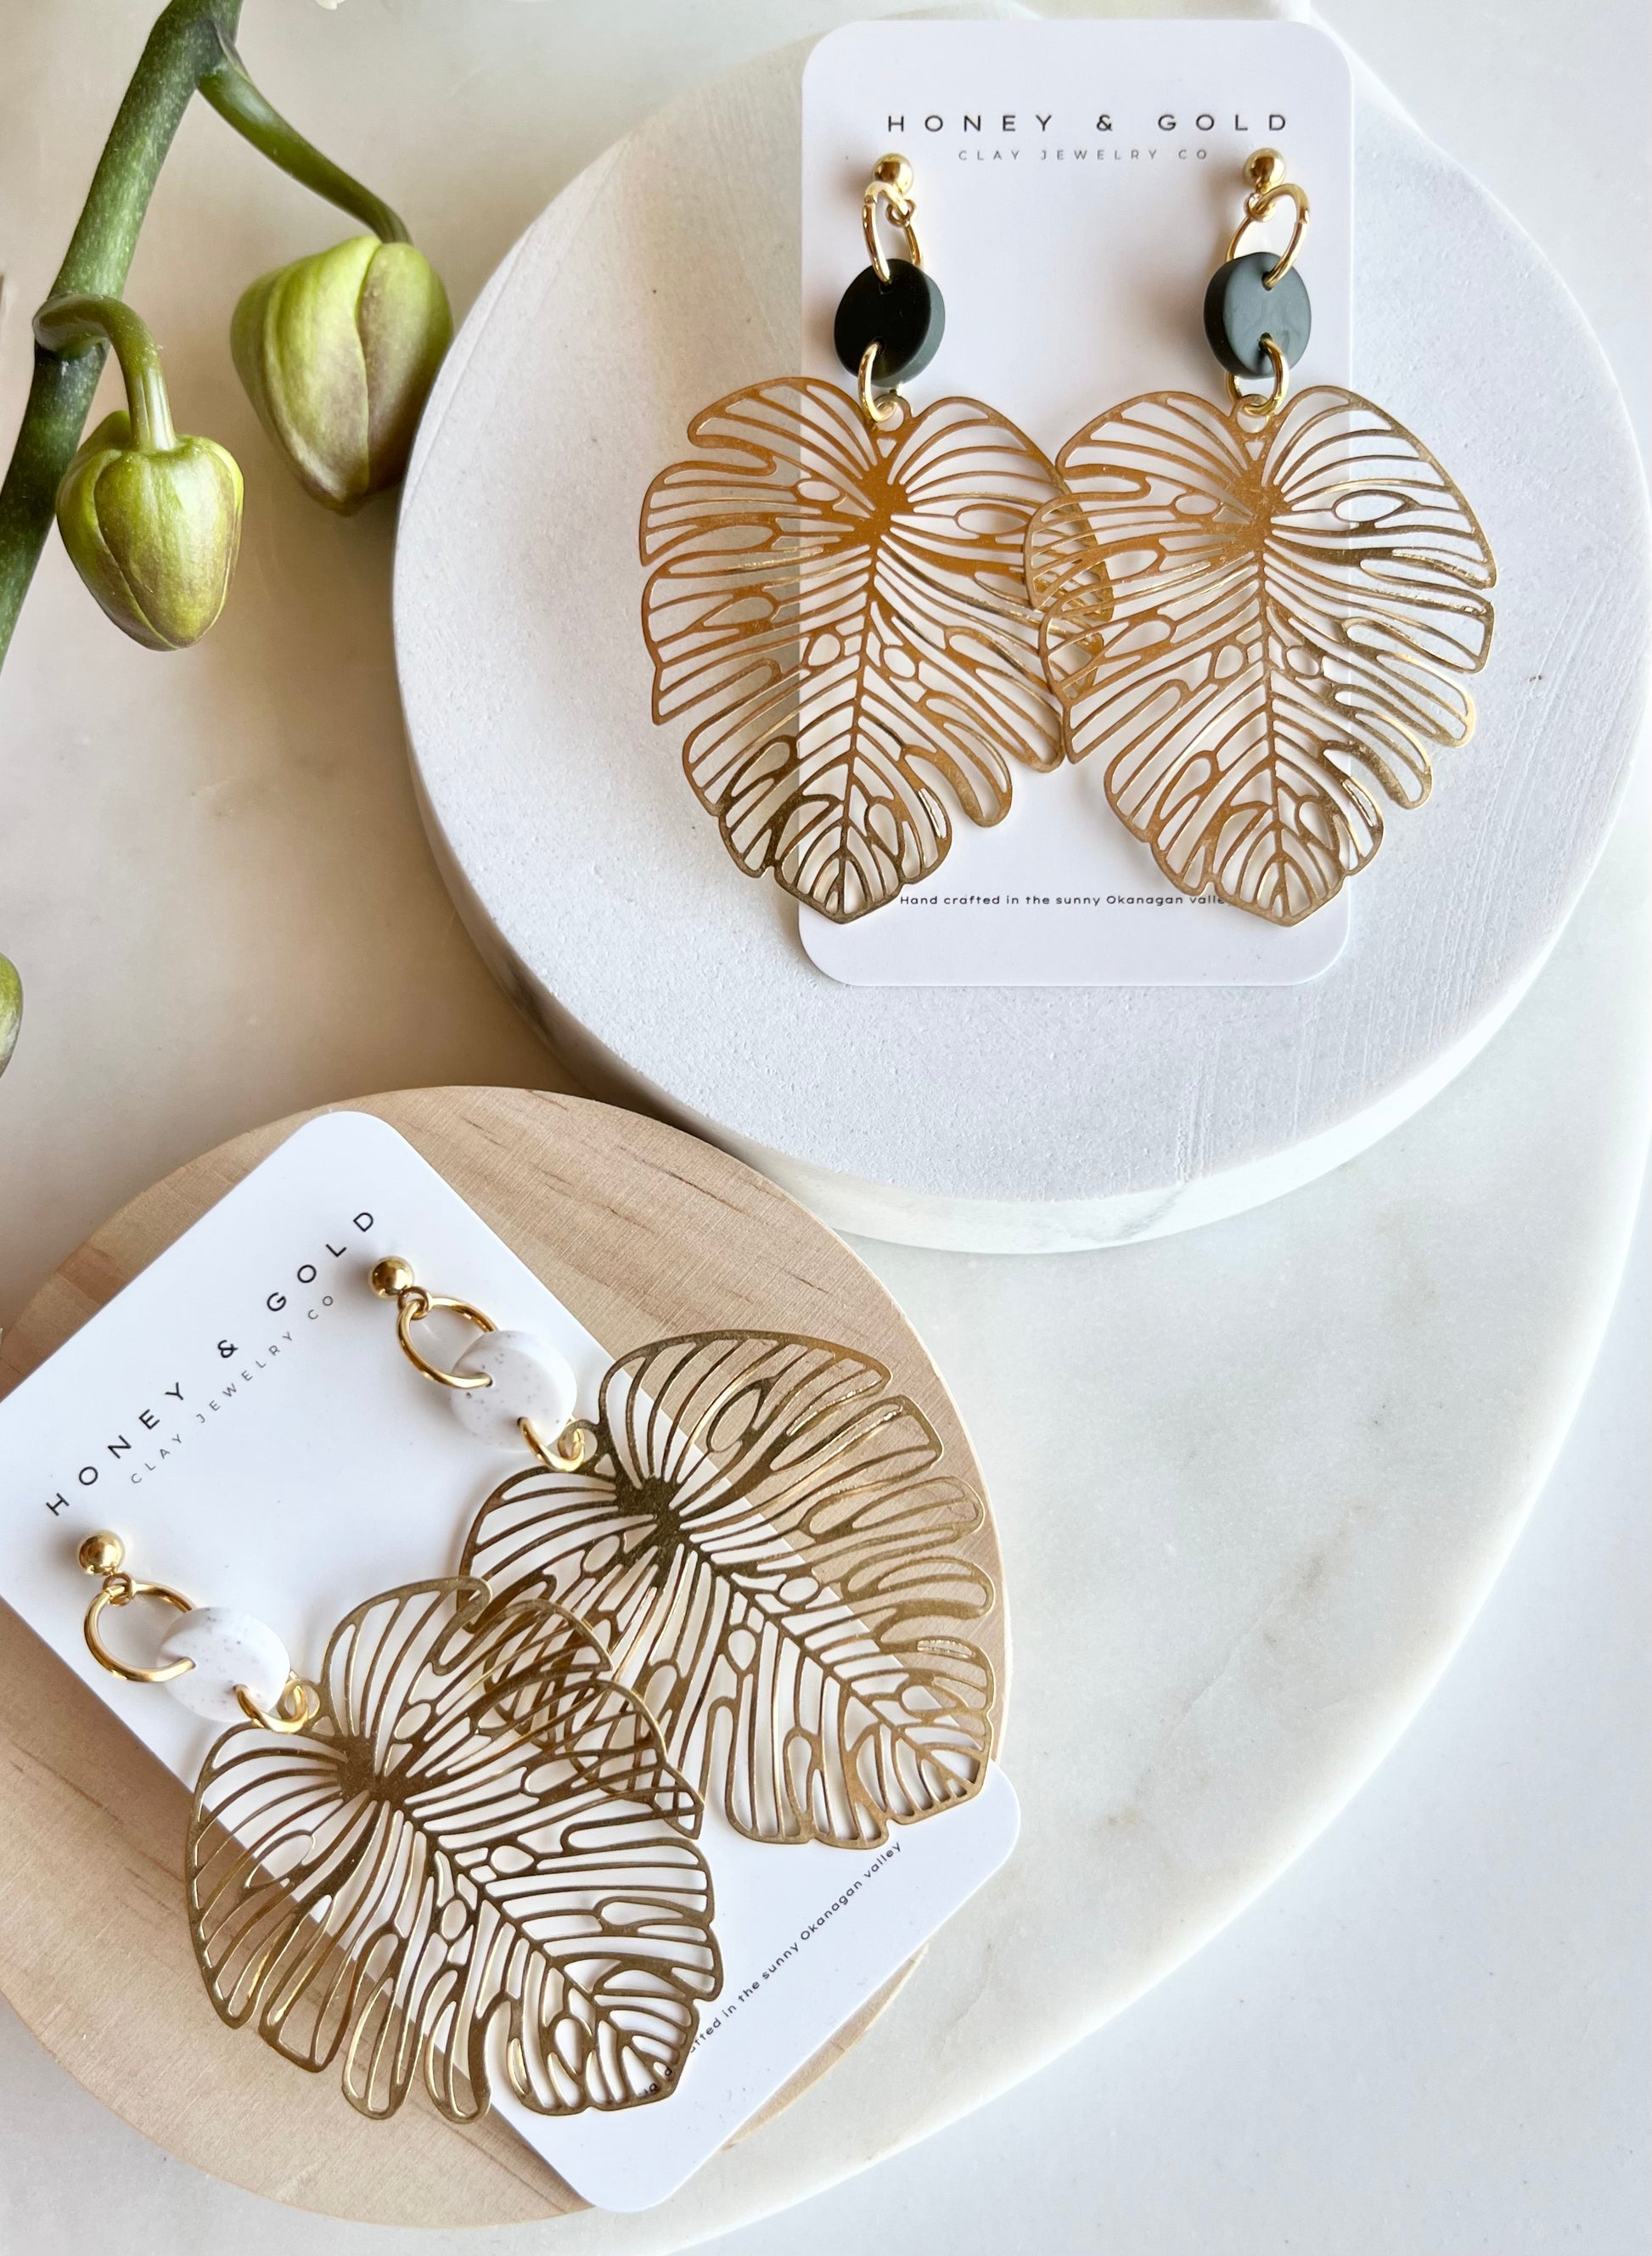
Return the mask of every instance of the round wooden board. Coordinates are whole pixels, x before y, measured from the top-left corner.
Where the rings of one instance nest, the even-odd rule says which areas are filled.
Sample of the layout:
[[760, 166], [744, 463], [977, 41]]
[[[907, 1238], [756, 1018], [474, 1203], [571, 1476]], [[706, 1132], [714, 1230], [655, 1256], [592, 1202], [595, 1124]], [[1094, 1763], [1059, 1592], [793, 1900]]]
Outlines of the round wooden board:
[[[493, 2119], [459, 2130], [416, 2097], [390, 2122], [370, 2123], [343, 2104], [334, 2079], [300, 2076], [249, 2034], [232, 2033], [216, 2020], [195, 1972], [181, 1901], [186, 1790], [8, 1609], [0, 1611], [0, 1989], [45, 2045], [102, 2101], [172, 2154], [269, 2197], [355, 2221], [427, 2226], [502, 2224], [559, 2217], [585, 2205], [529, 2148]], [[935, 1425], [950, 1467], [981, 1490], [981, 1474], [953, 1404], [924, 1349], [882, 1287], [838, 1239], [761, 1175], [671, 1127], [585, 1099], [510, 1089], [452, 1089], [404, 1092], [359, 1103], [397, 1128], [615, 1355], [664, 1333], [724, 1325], [768, 1325], [836, 1338], [876, 1356]], [[17, 1385], [309, 1114], [243, 1135], [183, 1167], [125, 1207], [63, 1263], [0, 1343], [0, 1396]], [[904, 1978], [903, 1972], [832, 2041], [756, 2120], [776, 2112], [852, 2046]], [[1007, 1682], [1006, 1617], [1001, 1604], [981, 1634], [997, 1672], [999, 1730]], [[1002, 1590], [1002, 1564], [990, 1518], [976, 1550]]]

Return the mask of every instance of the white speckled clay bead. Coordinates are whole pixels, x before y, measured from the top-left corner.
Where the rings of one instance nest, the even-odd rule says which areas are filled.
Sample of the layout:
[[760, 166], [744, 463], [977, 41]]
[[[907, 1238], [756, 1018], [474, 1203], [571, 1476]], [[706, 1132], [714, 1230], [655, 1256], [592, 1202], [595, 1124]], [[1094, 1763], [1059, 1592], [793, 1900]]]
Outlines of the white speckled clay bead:
[[522, 1331], [499, 1330], [479, 1337], [453, 1366], [460, 1375], [486, 1374], [493, 1383], [486, 1388], [446, 1391], [448, 1402], [461, 1423], [475, 1436], [498, 1449], [520, 1449], [524, 1445], [518, 1421], [527, 1418], [546, 1446], [552, 1447], [574, 1413], [577, 1389], [575, 1377], [566, 1360], [538, 1336]]
[[235, 1609], [209, 1606], [192, 1609], [160, 1644], [158, 1658], [160, 1664], [187, 1657], [194, 1665], [190, 1670], [166, 1681], [165, 1688], [186, 1710], [214, 1722], [247, 1721], [236, 1696], [236, 1687], [244, 1685], [260, 1706], [272, 1708], [288, 1681], [291, 1667], [288, 1653], [274, 1632], [257, 1618]]

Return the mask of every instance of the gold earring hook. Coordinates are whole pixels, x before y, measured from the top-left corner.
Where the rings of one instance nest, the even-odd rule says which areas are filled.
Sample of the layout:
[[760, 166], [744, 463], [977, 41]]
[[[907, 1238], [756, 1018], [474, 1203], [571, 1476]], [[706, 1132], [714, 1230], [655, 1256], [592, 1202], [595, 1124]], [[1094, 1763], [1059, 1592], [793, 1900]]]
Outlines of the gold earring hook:
[[[397, 1302], [397, 1337], [404, 1352], [423, 1376], [454, 1391], [473, 1391], [492, 1386], [491, 1375], [449, 1371], [426, 1359], [412, 1343], [410, 1326], [436, 1310], [446, 1310], [464, 1318], [485, 1335], [498, 1329], [493, 1321], [473, 1304], [458, 1298], [434, 1294], [417, 1283], [413, 1266], [400, 1256], [380, 1258], [369, 1273], [369, 1282], [375, 1294]], [[596, 1431], [582, 1420], [572, 1420], [552, 1446], [545, 1444], [526, 1418], [516, 1421], [529, 1448], [551, 1470], [574, 1471], [594, 1452]], [[875, 344], [862, 361], [862, 392], [864, 400]], [[875, 423], [886, 420], [894, 405], [886, 402], [882, 415], [868, 408]], [[271, 1728], [292, 1730], [303, 1727], [300, 1723], [271, 1724]], [[264, 1710], [254, 1720], [271, 1722]]]
[[[922, 254], [916, 230], [912, 168], [906, 157], [891, 152], [878, 159], [862, 198], [862, 229], [876, 278], [886, 288], [891, 281], [891, 270], [877, 235], [877, 211], [880, 201], [886, 203], [889, 217], [904, 235], [910, 264], [921, 270]], [[858, 396], [861, 412], [869, 428], [875, 432], [904, 412], [905, 402], [897, 384], [883, 394], [874, 391], [872, 370], [882, 345], [874, 340], [862, 353], [859, 366]]]
[[77, 1555], [80, 1566], [87, 1574], [102, 1577], [102, 1586], [90, 1603], [84, 1621], [85, 1640], [93, 1656], [106, 1671], [130, 1683], [160, 1683], [176, 1678], [193, 1667], [193, 1660], [186, 1657], [158, 1667], [143, 1667], [122, 1660], [102, 1643], [100, 1624], [108, 1606], [123, 1607], [137, 1597], [152, 1597], [183, 1614], [193, 1611], [192, 1602], [168, 1586], [137, 1579], [123, 1570], [124, 1547], [120, 1539], [109, 1531], [101, 1531], [83, 1540]]
[[871, 261], [880, 283], [887, 286], [891, 279], [888, 260], [878, 238], [876, 218], [879, 201], [886, 203], [890, 219], [903, 233], [910, 264], [922, 268], [922, 254], [915, 228], [915, 204], [912, 168], [908, 159], [895, 152], [878, 159], [862, 199], [862, 226]]
[[463, 1374], [446, 1370], [427, 1359], [413, 1343], [410, 1326], [439, 1309], [459, 1315], [485, 1335], [497, 1329], [493, 1321], [472, 1304], [460, 1299], [432, 1294], [417, 1283], [411, 1265], [400, 1257], [390, 1256], [376, 1263], [369, 1280], [376, 1294], [397, 1302], [397, 1338], [404, 1354], [423, 1376], [441, 1385], [462, 1392], [489, 1387], [493, 1383], [487, 1374]]
[[[105, 1529], [84, 1539], [76, 1555], [83, 1572], [102, 1578], [102, 1586], [89, 1604], [83, 1626], [87, 1646], [101, 1667], [123, 1681], [145, 1684], [165, 1683], [193, 1669], [194, 1660], [186, 1656], [158, 1667], [142, 1667], [118, 1659], [102, 1642], [100, 1625], [103, 1611], [111, 1605], [119, 1608], [139, 1597], [152, 1597], [183, 1614], [196, 1611], [192, 1602], [171, 1587], [136, 1578], [124, 1570], [124, 1545], [117, 1535]], [[292, 1672], [271, 1710], [262, 1708], [246, 1685], [234, 1687], [235, 1700], [250, 1721], [278, 1732], [291, 1733], [306, 1728], [320, 1714], [320, 1702], [316, 1690]]]
[[1279, 151], [1265, 149], [1253, 152], [1244, 169], [1251, 186], [1239, 227], [1231, 239], [1227, 255], [1229, 262], [1240, 257], [1241, 246], [1249, 229], [1262, 222], [1271, 208], [1283, 200], [1291, 202], [1295, 215], [1292, 234], [1285, 249], [1263, 279], [1264, 287], [1271, 291], [1294, 265], [1310, 222], [1310, 202], [1305, 190], [1286, 178], [1286, 160]]

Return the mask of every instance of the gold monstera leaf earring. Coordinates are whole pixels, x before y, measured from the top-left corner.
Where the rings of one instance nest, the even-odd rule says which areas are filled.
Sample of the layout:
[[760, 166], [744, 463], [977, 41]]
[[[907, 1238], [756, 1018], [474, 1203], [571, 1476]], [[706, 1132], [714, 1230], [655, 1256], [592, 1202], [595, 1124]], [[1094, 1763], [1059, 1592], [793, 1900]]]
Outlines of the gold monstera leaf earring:
[[[1053, 768], [1062, 758], [1060, 707], [1047, 686], [1023, 568], [1028, 522], [1059, 490], [1052, 465], [1021, 431], [988, 405], [953, 396], [914, 412], [900, 388], [928, 365], [942, 341], [945, 304], [918, 248], [911, 166], [893, 153], [878, 160], [862, 201], [863, 228], [872, 262], [847, 287], [835, 317], [834, 346], [856, 389], [796, 375], [749, 385], [701, 410], [688, 427], [695, 454], [656, 476], [642, 506], [643, 626], [654, 668], [653, 718], [685, 730], [684, 765], [690, 784], [747, 876], [772, 871], [783, 889], [837, 923], [861, 918], [938, 869], [952, 842], [949, 797], [974, 823], [996, 824], [1009, 809], [1014, 767]], [[880, 206], [904, 236], [906, 257], [887, 257], [878, 236]]]
[[[1204, 301], [1206, 335], [1229, 381], [1225, 408], [1189, 392], [1148, 393], [1116, 406], [1076, 434], [1057, 458], [1065, 491], [1042, 508], [1028, 529], [1028, 582], [1044, 613], [1044, 654], [1073, 761], [1102, 750], [1107, 800], [1174, 885], [1288, 927], [1318, 910], [1376, 855], [1384, 824], [1374, 783], [1403, 807], [1419, 806], [1432, 788], [1431, 752], [1466, 743], [1475, 716], [1464, 679], [1484, 666], [1491, 645], [1495, 563], [1473, 509], [1429, 449], [1378, 405], [1327, 384], [1290, 396], [1290, 370], [1309, 342], [1311, 301], [1297, 264], [1310, 206], [1276, 151], [1250, 158], [1243, 217]], [[1295, 226], [1284, 251], [1241, 250], [1248, 229], [1282, 201], [1291, 204]]]
[[462, 1565], [510, 1606], [548, 1606], [586, 1626], [608, 1656], [613, 1684], [638, 1696], [657, 1725], [665, 1764], [738, 1833], [755, 1842], [863, 1850], [972, 1799], [985, 1783], [994, 1744], [995, 1669], [978, 1638], [998, 1600], [980, 1542], [987, 1519], [981, 1497], [942, 1466], [942, 1442], [916, 1405], [892, 1390], [887, 1368], [846, 1346], [805, 1336], [742, 1330], [684, 1336], [637, 1348], [611, 1366], [602, 1382], [590, 1456], [566, 1469], [545, 1460], [503, 1482], [476, 1515]]
[[[655, 2103], [674, 2090], [694, 2046], [700, 2009], [722, 1986], [711, 1868], [699, 1843], [703, 1801], [669, 1759], [657, 1724], [588, 1625], [538, 1591], [502, 1591], [467, 1574], [399, 1585], [366, 1599], [337, 1623], [313, 1682], [298, 1674], [277, 1632], [238, 1608], [196, 1604], [171, 1585], [134, 1576], [117, 1534], [102, 1530], [80, 1545], [79, 1564], [101, 1584], [84, 1618], [85, 1641], [100, 1667], [127, 1683], [163, 1686], [197, 1717], [222, 1726], [199, 1773], [186, 1851], [187, 1909], [197, 1965], [217, 2014], [306, 2071], [332, 2070], [351, 2105], [373, 2119], [395, 2115], [417, 2084], [450, 2121], [474, 2122], [500, 2093], [538, 2117], [608, 2113]], [[387, 1256], [370, 1273], [373, 1291], [396, 1303], [402, 1351], [478, 1439], [571, 1477], [597, 1435], [575, 1411], [575, 1374], [545, 1340], [498, 1326], [470, 1301], [430, 1292], [404, 1258]], [[181, 1617], [145, 1662], [130, 1627], [111, 1646], [109, 1615], [149, 1599]], [[415, 1329], [439, 1312], [480, 1335], [450, 1369], [415, 1343]]]

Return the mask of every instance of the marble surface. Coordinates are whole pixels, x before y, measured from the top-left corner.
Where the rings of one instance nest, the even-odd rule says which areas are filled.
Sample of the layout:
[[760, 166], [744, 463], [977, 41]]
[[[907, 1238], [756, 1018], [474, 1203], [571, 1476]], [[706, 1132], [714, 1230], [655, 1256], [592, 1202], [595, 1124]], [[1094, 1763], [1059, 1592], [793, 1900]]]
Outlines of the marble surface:
[[1645, 2102], [1652, 2079], [1652, 1662], [1644, 1632], [1652, 1555], [1645, 1469], [1652, 1456], [1652, 1203], [1643, 1203], [1623, 1298], [1577, 1422], [1532, 1521], [1441, 1686], [1358, 1800], [1256, 1906], [1118, 2020], [987, 2108], [792, 2211], [703, 2245], [711, 2256], [1642, 2256], [1652, 2242], [1652, 2165]]
[[[948, 2129], [784, 2212], [699, 2245], [712, 2256], [1274, 2256], [1295, 2247], [1322, 2256], [1641, 2255], [1652, 2238], [1652, 2188], [1645, 2125], [1652, 2000], [1652, 1739], [1622, 1721], [1646, 1714], [1652, 1687], [1643, 1621], [1652, 1559], [1644, 1471], [1652, 1450], [1652, 1205], [1644, 1205], [1627, 1290], [1578, 1417], [1531, 1524], [1442, 1685], [1370, 1785], [1259, 1903], [1131, 2010], [1043, 2071]], [[548, 2234], [391, 2236], [299, 2217], [172, 2163], [93, 2101], [0, 2006], [0, 2247], [96, 2256], [108, 2248], [107, 2182], [118, 2178], [126, 2256], [524, 2256], [552, 2249]]]
[[[398, 663], [417, 769], [461, 908], [480, 944], [576, 1069], [725, 1144], [846, 1230], [973, 1251], [1052, 1251], [1193, 1227], [1276, 1195], [1348, 1159], [1431, 1097], [1496, 1029], [1543, 960], [1596, 858], [1638, 736], [1646, 695], [1648, 526], [1629, 424], [1603, 357], [1560, 280], [1501, 208], [1398, 113], [1367, 72], [1355, 76], [1354, 381], [1431, 445], [1472, 497], [1500, 563], [1495, 645], [1474, 691], [1480, 726], [1462, 754], [1441, 754], [1427, 811], [1393, 818], [1377, 863], [1356, 881], [1348, 947], [1319, 978], [1283, 987], [845, 988], [808, 962], [786, 897], [742, 878], [686, 790], [678, 732], [649, 725], [650, 665], [637, 622], [636, 510], [649, 469], [678, 457], [690, 414], [736, 385], [796, 363], [798, 49], [687, 95], [584, 173], [511, 250], [456, 341], [422, 429], [404, 504], [396, 587]], [[1564, 392], [1540, 388], [1555, 359], [1569, 370]]]
[[[1125, 2002], [1239, 1909], [1351, 1794], [1442, 1669], [1501, 1562], [1567, 1425], [1612, 1296], [1645, 1125], [1644, 872], [1639, 829], [1625, 830], [1555, 960], [1507, 1029], [1454, 1088], [1372, 1153], [1290, 1199], [1206, 1231], [1107, 1253], [1017, 1262], [865, 1248], [925, 1334], [974, 1427], [1004, 1530], [1018, 1626], [1017, 1706], [1007, 1758], [1029, 1801], [1029, 1846], [998, 1898], [952, 1932], [883, 2026], [815, 2094], [655, 2219], [572, 2227], [601, 2245], [668, 2247], [741, 2224], [849, 2172], [994, 2090]], [[425, 852], [402, 758], [386, 627], [386, 513], [336, 525], [284, 489], [228, 377], [221, 328], [247, 276], [327, 236], [297, 193], [264, 176], [205, 115], [191, 120], [147, 236], [134, 293], [166, 335], [181, 419], [235, 445], [249, 472], [248, 603], [193, 657], [156, 661], [109, 637], [53, 555], [0, 687], [10, 793], [0, 850], [0, 939], [32, 983], [24, 1046], [0, 1091], [1, 1314], [118, 1198], [223, 1133], [301, 1103], [398, 1080], [548, 1078], [544, 1059], [471, 955]], [[272, 92], [413, 212], [461, 303], [558, 182], [671, 87], [826, 15], [825, 10], [696, 4], [616, 24], [610, 7], [442, 7], [271, 12], [246, 43]], [[47, 274], [125, 56], [7, 0], [8, 102], [51, 103], [64, 142], [8, 132], [0, 160], [0, 237], [13, 252], [0, 342], [0, 412], [20, 398], [19, 315]], [[136, 2168], [121, 2229], [130, 2247], [366, 2248], [374, 2236], [293, 2219], [150, 2161]], [[82, 2197], [85, 2123], [26, 2048], [9, 2051], [33, 2131], [13, 2212], [88, 2248], [108, 2219]], [[1054, 2162], [1009, 2144], [998, 2168], [1044, 2193]], [[130, 54], [144, 10], [99, 2]], [[460, 157], [460, 121], [488, 135], [485, 157]], [[862, 2245], [918, 2245], [900, 2228]], [[197, 215], [217, 201], [207, 250]]]

